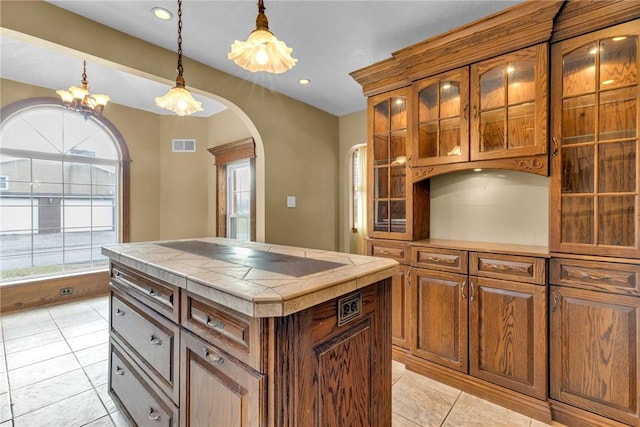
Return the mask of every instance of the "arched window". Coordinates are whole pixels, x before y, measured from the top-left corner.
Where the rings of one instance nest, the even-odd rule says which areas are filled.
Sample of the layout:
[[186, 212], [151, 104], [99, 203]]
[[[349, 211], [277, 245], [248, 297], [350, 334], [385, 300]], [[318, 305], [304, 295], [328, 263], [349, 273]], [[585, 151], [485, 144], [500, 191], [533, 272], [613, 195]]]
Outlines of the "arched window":
[[0, 127], [0, 272], [1, 282], [107, 269], [108, 261], [101, 253], [101, 245], [128, 241], [128, 220], [123, 214], [128, 213], [128, 174], [129, 154], [121, 135], [104, 117], [87, 115], [62, 107], [55, 98], [39, 98], [14, 103], [2, 109]]

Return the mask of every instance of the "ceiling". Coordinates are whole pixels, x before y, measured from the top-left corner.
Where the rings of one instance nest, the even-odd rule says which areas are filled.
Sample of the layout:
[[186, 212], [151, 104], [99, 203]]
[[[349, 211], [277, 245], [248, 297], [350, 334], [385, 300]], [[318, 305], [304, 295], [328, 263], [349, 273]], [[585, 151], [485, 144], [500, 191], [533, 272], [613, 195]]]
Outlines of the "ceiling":
[[[183, 55], [217, 69], [289, 96], [337, 116], [365, 110], [366, 102], [359, 85], [349, 76], [350, 72], [387, 58], [395, 51], [512, 6], [521, 2], [486, 0], [358, 1], [264, 0], [271, 32], [293, 49], [292, 56], [299, 60], [292, 69], [282, 74], [254, 73], [243, 70], [226, 57], [234, 40], [244, 40], [255, 27], [257, 12], [256, 0], [217, 1], [183, 0]], [[159, 46], [173, 51], [177, 50], [177, 1], [131, 0], [48, 0], [49, 3]], [[54, 89], [66, 88], [71, 85], [79, 85], [82, 68], [82, 58], [78, 52], [62, 53], [3, 34], [0, 39], [0, 77]], [[166, 112], [154, 106], [154, 97], [163, 95], [170, 87], [102, 64], [89, 62], [87, 71], [91, 92], [110, 94], [112, 102], [162, 114]], [[225, 108], [212, 99], [197, 95], [196, 99], [204, 102], [205, 117]], [[165, 7], [175, 15], [171, 21], [160, 21], [150, 12], [153, 6]], [[297, 82], [301, 78], [308, 78], [312, 82], [304, 87]], [[185, 68], [185, 79], [189, 88], [189, 69]]]

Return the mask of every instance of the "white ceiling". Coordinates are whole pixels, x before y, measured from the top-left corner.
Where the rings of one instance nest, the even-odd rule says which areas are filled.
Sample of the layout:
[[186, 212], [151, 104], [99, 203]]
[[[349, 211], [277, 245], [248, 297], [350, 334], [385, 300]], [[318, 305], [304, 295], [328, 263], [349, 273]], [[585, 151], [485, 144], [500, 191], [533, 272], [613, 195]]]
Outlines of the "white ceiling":
[[[284, 94], [338, 116], [366, 109], [366, 103], [360, 87], [348, 73], [390, 57], [392, 52], [512, 6], [520, 1], [473, 0], [423, 1], [381, 0], [358, 1], [264, 0], [271, 31], [293, 49], [292, 55], [299, 60], [294, 68], [282, 74], [254, 73], [243, 70], [226, 57], [235, 39], [245, 40], [254, 27], [257, 14], [256, 0], [217, 1], [183, 0], [183, 55], [217, 69]], [[159, 46], [175, 51], [177, 47], [177, 1], [131, 0], [47, 0], [52, 4]], [[82, 58], [76, 53], [65, 54], [12, 38], [4, 34], [0, 43], [1, 54], [0, 77], [55, 89], [65, 88], [80, 83]], [[163, 95], [170, 87], [105, 65], [88, 61], [88, 78], [92, 93], [109, 93], [113, 102], [157, 113], [164, 113], [154, 105], [154, 97]], [[150, 9], [155, 6], [167, 8], [175, 14], [171, 21], [163, 22], [154, 17]], [[205, 115], [213, 114], [223, 107], [214, 100], [196, 95], [197, 100], [204, 102]], [[309, 78], [312, 83], [304, 87], [298, 83], [299, 78]], [[189, 70], [185, 67], [185, 79], [189, 88]]]

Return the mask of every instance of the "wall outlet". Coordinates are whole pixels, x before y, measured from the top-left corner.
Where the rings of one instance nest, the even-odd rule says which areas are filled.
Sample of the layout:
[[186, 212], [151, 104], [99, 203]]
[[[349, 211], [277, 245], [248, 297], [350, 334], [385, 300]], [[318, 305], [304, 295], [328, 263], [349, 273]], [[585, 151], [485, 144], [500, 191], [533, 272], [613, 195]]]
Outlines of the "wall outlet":
[[61, 288], [60, 291], [60, 295], [71, 295], [73, 293], [73, 289], [72, 287], [69, 287], [65, 288]]
[[287, 196], [287, 207], [290, 208], [295, 208], [296, 206], [296, 197], [294, 196]]

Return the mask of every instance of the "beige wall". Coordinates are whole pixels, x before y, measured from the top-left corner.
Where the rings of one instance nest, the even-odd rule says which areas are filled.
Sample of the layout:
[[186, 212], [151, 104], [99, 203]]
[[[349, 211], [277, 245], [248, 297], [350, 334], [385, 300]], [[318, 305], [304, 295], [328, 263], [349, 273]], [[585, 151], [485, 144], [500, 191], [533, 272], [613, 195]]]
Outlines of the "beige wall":
[[350, 154], [353, 147], [360, 144], [366, 144], [367, 140], [366, 110], [339, 117], [340, 151], [340, 159], [339, 163], [340, 171], [340, 210], [343, 214], [340, 215], [340, 251], [353, 252], [351, 248], [355, 247], [353, 240], [353, 233], [351, 233], [351, 225], [349, 219], [349, 209], [350, 197], [349, 180]]
[[[265, 178], [256, 185], [263, 186], [265, 197], [258, 201], [263, 204], [265, 241], [269, 242], [328, 249], [338, 249], [339, 185], [339, 129], [337, 117], [282, 95], [184, 58], [185, 75], [188, 87], [195, 93], [223, 98], [235, 111], [241, 110], [244, 124], [236, 134], [242, 134], [248, 128], [263, 150], [264, 170], [259, 171]], [[149, 179], [139, 184], [140, 175], [132, 176], [132, 185], [151, 185], [154, 191], [157, 185], [158, 196], [149, 205], [138, 199], [140, 192], [132, 195], [132, 217], [147, 217], [152, 209], [159, 212], [145, 220], [157, 225], [156, 236], [141, 231], [138, 227], [155, 227], [137, 222], [132, 225], [132, 235], [140, 239], [192, 237], [195, 232], [211, 234], [211, 175], [209, 154], [202, 150], [218, 143], [230, 142], [213, 136], [219, 127], [212, 124], [220, 120], [214, 119], [206, 126], [194, 126], [208, 141], [203, 145], [199, 144], [199, 152], [191, 163], [165, 152], [170, 124], [162, 122], [143, 129], [138, 123], [129, 123], [138, 127], [140, 142], [127, 138], [127, 144], [142, 144], [145, 158], [132, 159], [146, 165], [139, 173]], [[1, 27], [10, 30], [13, 36], [36, 38], [40, 42], [136, 74], [171, 84], [175, 79], [175, 53], [131, 37], [41, 1], [2, 1]], [[286, 195], [295, 195], [298, 200], [298, 208], [286, 208]], [[183, 202], [185, 188], [178, 184], [190, 184], [191, 196], [186, 206]], [[195, 174], [194, 179], [179, 176], [186, 167]], [[195, 180], [209, 180], [206, 187]], [[178, 220], [187, 221], [186, 225], [175, 225]], [[168, 135], [160, 136], [161, 131]]]

